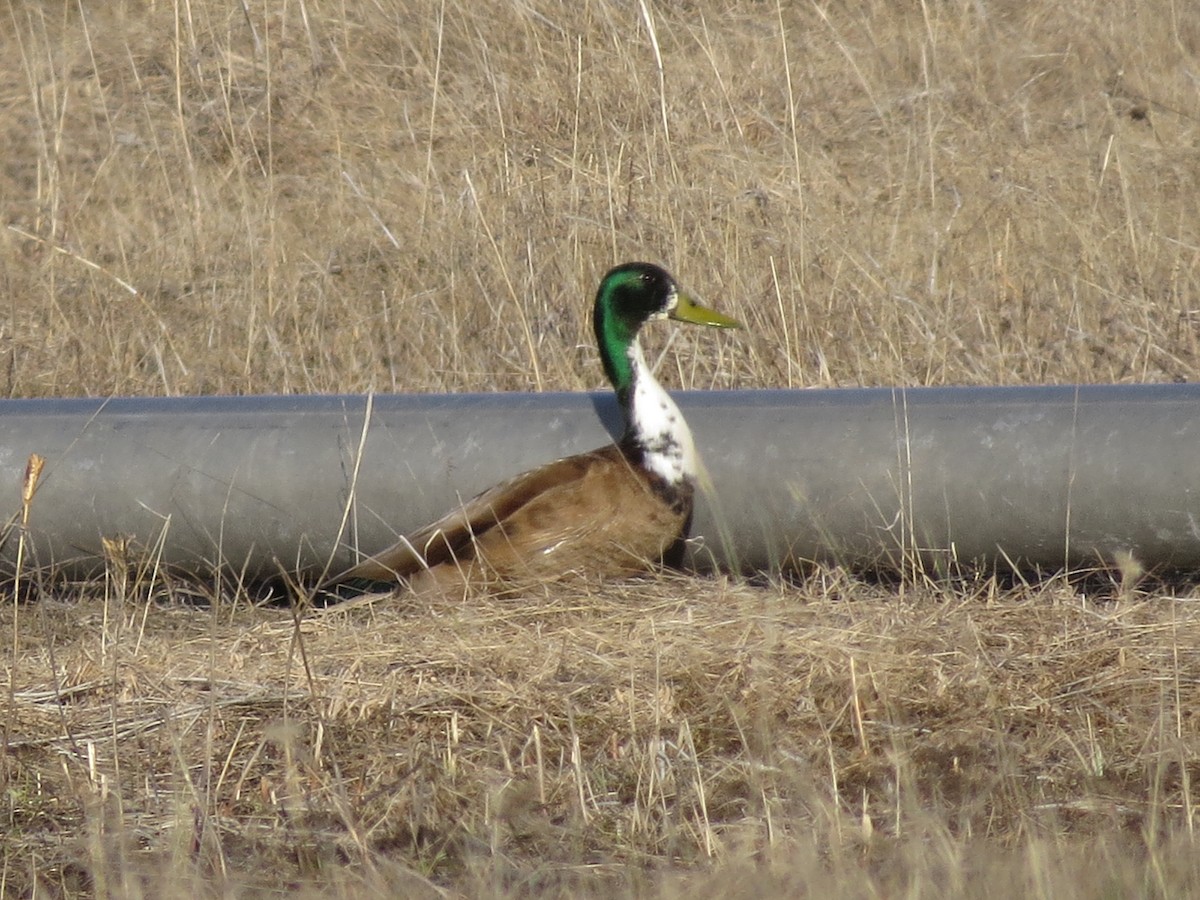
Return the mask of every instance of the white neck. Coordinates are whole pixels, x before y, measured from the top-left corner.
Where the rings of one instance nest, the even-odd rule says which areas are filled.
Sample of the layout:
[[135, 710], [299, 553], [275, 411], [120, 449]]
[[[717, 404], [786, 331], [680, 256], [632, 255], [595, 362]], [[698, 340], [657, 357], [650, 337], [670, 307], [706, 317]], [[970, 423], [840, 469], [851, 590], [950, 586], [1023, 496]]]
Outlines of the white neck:
[[674, 401], [656, 380], [646, 364], [640, 344], [636, 340], [630, 345], [629, 356], [633, 374], [633, 382], [630, 394], [629, 429], [644, 452], [644, 464], [670, 484], [680, 484], [686, 481], [695, 481], [698, 469], [697, 456], [691, 431]]

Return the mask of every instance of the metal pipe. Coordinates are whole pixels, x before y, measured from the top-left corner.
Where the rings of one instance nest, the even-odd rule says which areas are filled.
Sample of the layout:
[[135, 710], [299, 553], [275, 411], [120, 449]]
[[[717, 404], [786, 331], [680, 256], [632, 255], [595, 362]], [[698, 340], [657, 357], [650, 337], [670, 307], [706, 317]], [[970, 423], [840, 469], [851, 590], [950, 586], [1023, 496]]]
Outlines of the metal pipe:
[[[1134, 559], [1146, 567], [1200, 568], [1200, 385], [1163, 385], [686, 392], [676, 395], [710, 473], [713, 489], [698, 499], [689, 566], [771, 571], [807, 560], [836, 561], [850, 566], [952, 568], [959, 564], [1055, 569]], [[22, 474], [31, 452], [48, 458], [41, 485], [32, 503], [28, 547], [34, 561], [82, 577], [101, 566], [102, 537], [126, 536], [168, 565], [203, 573], [224, 565], [251, 581], [293, 571], [338, 570], [509, 475], [554, 458], [605, 444], [619, 427], [620, 415], [610, 394], [548, 394], [340, 396], [0, 401], [0, 510], [19, 511]], [[10, 538], [0, 551], [11, 571], [16, 543]]]

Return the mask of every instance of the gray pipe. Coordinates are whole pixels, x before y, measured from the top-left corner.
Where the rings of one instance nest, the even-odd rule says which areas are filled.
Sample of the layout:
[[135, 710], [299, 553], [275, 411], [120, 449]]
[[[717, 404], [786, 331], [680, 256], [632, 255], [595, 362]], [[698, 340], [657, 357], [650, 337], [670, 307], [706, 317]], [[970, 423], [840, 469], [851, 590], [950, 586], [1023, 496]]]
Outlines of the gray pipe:
[[[856, 566], [921, 566], [940, 572], [968, 563], [1057, 569], [1134, 558], [1147, 567], [1200, 568], [1200, 385], [684, 392], [676, 396], [694, 432], [716, 490], [698, 501], [689, 566], [761, 572], [816, 558]], [[286, 571], [336, 571], [418, 526], [509, 475], [554, 458], [604, 444], [619, 427], [619, 413], [610, 394], [496, 394], [440, 396], [344, 396], [0, 401], [0, 511], [18, 512], [22, 474], [31, 452], [49, 461], [32, 506], [29, 534], [33, 562], [82, 577], [98, 570], [102, 536], [128, 536], [166, 564], [202, 573], [220, 564], [252, 581]], [[11, 535], [0, 552], [11, 571], [17, 544]]]

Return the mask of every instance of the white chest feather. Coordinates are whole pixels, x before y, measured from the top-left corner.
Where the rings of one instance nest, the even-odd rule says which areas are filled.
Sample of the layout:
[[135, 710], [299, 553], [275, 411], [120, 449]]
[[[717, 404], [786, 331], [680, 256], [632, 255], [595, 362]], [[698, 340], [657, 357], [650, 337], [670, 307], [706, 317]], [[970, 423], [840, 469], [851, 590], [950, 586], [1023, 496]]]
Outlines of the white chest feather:
[[695, 480], [698, 467], [695, 447], [691, 431], [674, 401], [654, 378], [646, 365], [640, 346], [634, 343], [630, 355], [634, 376], [630, 414], [632, 427], [645, 453], [644, 464], [669, 483], [674, 484]]

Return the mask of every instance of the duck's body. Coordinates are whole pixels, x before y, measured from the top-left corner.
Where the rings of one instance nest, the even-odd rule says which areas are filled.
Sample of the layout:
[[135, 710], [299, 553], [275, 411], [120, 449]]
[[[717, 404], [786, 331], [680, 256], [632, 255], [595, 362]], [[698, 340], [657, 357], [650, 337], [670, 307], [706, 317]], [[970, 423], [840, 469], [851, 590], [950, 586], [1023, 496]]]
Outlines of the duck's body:
[[594, 325], [601, 358], [625, 416], [625, 433], [617, 443], [583, 454], [560, 459], [495, 486], [422, 529], [333, 579], [331, 583], [400, 581], [417, 590], [476, 586], [493, 587], [524, 582], [557, 580], [577, 572], [610, 577], [644, 571], [671, 557], [690, 524], [698, 465], [692, 435], [680, 411], [646, 366], [636, 334], [648, 319], [667, 317], [718, 327], [737, 327], [736, 321], [706, 309], [679, 290], [671, 276], [656, 265], [632, 263], [612, 269], [602, 281], [595, 300]]
[[692, 485], [667, 493], [639, 467], [631, 465], [616, 444], [584, 454], [563, 458], [499, 484], [382, 553], [363, 562], [338, 579], [370, 582], [403, 581], [419, 591], [428, 587], [487, 586], [558, 580], [573, 573], [595, 573], [613, 576], [643, 571], [664, 558], [681, 536], [691, 512]]

